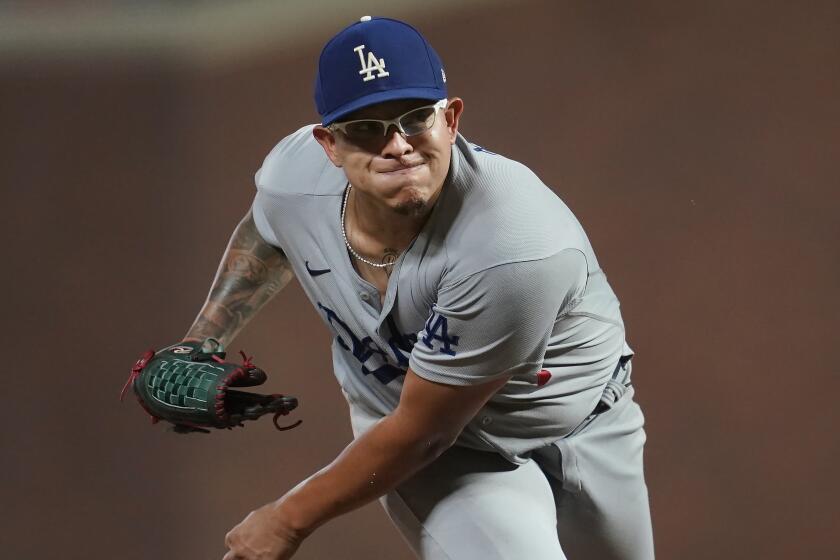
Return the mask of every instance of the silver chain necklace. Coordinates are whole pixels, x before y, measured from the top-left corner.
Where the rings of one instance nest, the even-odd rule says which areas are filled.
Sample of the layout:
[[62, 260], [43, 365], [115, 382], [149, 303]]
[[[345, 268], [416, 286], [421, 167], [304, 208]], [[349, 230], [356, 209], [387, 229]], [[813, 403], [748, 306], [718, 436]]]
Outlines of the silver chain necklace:
[[341, 215], [341, 231], [346, 247], [355, 258], [370, 266], [377, 268], [385, 268], [394, 265], [394, 262], [378, 263], [369, 260], [363, 257], [356, 252], [351, 245], [348, 239], [345, 228], [345, 217], [348, 198], [352, 186], [348, 183], [343, 200]]

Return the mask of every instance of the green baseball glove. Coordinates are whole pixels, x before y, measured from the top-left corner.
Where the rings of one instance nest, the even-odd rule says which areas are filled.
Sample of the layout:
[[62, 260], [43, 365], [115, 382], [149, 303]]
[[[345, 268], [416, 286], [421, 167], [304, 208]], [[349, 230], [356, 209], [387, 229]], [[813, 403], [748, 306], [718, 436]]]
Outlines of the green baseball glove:
[[[277, 394], [264, 395], [234, 390], [229, 387], [249, 387], [263, 384], [267, 378], [265, 372], [256, 367], [242, 351], [243, 364], [237, 364], [225, 361], [226, 354], [218, 341], [211, 338], [203, 342], [182, 342], [158, 351], [148, 350], [135, 364], [120, 396], [121, 400], [131, 384], [141, 405], [151, 417], [153, 423], [163, 420], [173, 423], [173, 430], [180, 433], [197, 432], [210, 433], [209, 428], [228, 429], [243, 425], [244, 420], [255, 420], [266, 414], [274, 414], [274, 423], [278, 430], [291, 429], [302, 422], [297, 422], [290, 426], [281, 427], [276, 421], [297, 407], [297, 398]], [[217, 350], [210, 352], [204, 351], [208, 344]]]

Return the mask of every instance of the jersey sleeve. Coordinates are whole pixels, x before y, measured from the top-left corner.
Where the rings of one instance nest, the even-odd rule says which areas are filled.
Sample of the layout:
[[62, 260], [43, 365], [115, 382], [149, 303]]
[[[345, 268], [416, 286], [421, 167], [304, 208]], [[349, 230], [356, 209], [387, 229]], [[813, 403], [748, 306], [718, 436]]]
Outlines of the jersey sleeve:
[[418, 335], [410, 357], [409, 365], [416, 374], [431, 381], [454, 385], [468, 385], [479, 384], [504, 375], [530, 375], [538, 372], [555, 321], [574, 307], [586, 289], [587, 265], [585, 255], [577, 249], [565, 249], [548, 258], [503, 264], [483, 270], [439, 289], [437, 302], [433, 306], [424, 328]]
[[269, 244], [279, 248], [282, 246], [269, 222], [269, 214], [277, 201], [263, 191], [258, 190], [251, 207], [252, 214], [256, 228], [261, 237]]
[[324, 170], [331, 165], [312, 135], [313, 125], [307, 125], [282, 139], [269, 153], [254, 178], [257, 191], [251, 208], [256, 228], [265, 241], [277, 247], [281, 247], [281, 236], [277, 228], [288, 222], [288, 213], [293, 211], [288, 203], [289, 195], [310, 192], [315, 189]]

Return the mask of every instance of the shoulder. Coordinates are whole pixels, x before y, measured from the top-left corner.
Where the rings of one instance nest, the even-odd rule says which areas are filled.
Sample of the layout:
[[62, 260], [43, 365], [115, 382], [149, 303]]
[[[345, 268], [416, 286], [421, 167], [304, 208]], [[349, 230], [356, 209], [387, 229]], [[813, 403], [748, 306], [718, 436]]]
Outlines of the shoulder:
[[325, 179], [329, 179], [329, 184], [342, 181], [343, 172], [332, 164], [312, 134], [315, 125], [310, 123], [282, 139], [270, 152], [255, 175], [255, 184], [259, 191], [268, 194], [316, 194]]
[[441, 214], [446, 222], [444, 245], [446, 249], [450, 278], [463, 277], [481, 270], [509, 263], [546, 259], [566, 249], [576, 249], [585, 253], [589, 243], [575, 216], [557, 195], [531, 170], [523, 164], [470, 143], [460, 136], [453, 150], [453, 167]]
[[582, 295], [588, 279], [588, 265], [585, 253], [575, 248], [564, 248], [548, 257], [530, 260], [518, 260], [482, 269], [470, 275], [441, 286], [439, 293], [444, 301], [470, 306], [477, 304], [484, 305], [490, 302], [497, 306], [505, 302], [515, 307], [547, 306], [556, 310], [574, 305]]

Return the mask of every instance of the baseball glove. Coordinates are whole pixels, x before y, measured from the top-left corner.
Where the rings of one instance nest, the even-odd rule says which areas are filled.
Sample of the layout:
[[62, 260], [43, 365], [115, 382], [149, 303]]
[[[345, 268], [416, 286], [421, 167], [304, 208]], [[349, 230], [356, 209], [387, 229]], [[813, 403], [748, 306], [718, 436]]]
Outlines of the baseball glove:
[[[277, 394], [264, 395], [234, 390], [229, 387], [249, 387], [263, 384], [267, 378], [265, 372], [254, 365], [242, 351], [243, 364], [237, 364], [225, 361], [226, 354], [218, 340], [208, 339], [204, 342], [182, 342], [158, 351], [147, 350], [134, 366], [120, 396], [121, 401], [131, 384], [140, 404], [151, 417], [154, 424], [163, 419], [172, 424], [174, 431], [180, 433], [199, 432], [210, 433], [209, 428], [228, 429], [243, 425], [244, 420], [255, 420], [266, 414], [274, 413], [274, 425], [280, 430], [287, 430], [299, 425], [301, 420], [289, 426], [281, 427], [276, 420], [297, 407], [297, 398]], [[209, 346], [217, 349], [209, 352], [202, 349]]]

